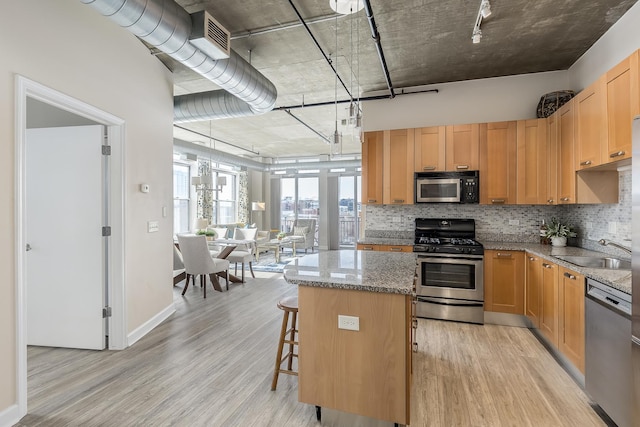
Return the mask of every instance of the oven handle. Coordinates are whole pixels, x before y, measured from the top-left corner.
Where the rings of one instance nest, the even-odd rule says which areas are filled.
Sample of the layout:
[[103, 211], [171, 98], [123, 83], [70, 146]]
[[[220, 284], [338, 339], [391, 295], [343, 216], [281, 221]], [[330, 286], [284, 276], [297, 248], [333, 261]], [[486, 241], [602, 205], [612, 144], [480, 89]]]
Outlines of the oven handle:
[[442, 257], [422, 256], [417, 256], [417, 262], [419, 263], [423, 262], [440, 263], [454, 264], [477, 265], [481, 265], [483, 262], [483, 256], [479, 255], [480, 256], [462, 257], [452, 257], [446, 256]]
[[483, 307], [483, 302], [476, 301], [458, 300], [437, 298], [437, 299], [432, 298], [428, 297], [418, 296], [417, 298], [418, 302], [422, 302], [439, 305], [448, 306], [473, 307]]

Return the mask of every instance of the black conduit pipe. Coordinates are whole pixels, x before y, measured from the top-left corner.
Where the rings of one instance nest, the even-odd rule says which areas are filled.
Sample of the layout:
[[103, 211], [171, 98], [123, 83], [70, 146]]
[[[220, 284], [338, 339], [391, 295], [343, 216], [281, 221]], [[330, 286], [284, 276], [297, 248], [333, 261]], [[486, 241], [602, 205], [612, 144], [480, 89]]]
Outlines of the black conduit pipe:
[[[282, 110], [288, 110], [300, 108], [326, 106], [330, 105], [348, 103], [352, 101], [351, 99], [342, 100], [321, 102], [314, 103], [293, 105], [277, 107], [273, 107], [273, 111]], [[394, 97], [397, 95], [407, 95], [425, 93], [438, 93], [440, 89], [429, 89], [425, 90], [421, 90], [410, 92], [403, 92], [396, 94], [394, 92]], [[361, 97], [359, 100], [360, 102], [364, 101], [388, 99], [392, 98], [388, 95], [378, 95], [374, 96]]]
[[375, 42], [378, 55], [385, 77], [388, 88], [390, 92], [390, 97], [393, 98], [395, 97], [395, 93], [390, 77], [389, 72], [382, 48], [379, 35], [369, 0], [363, 0], [364, 7], [366, 12], [373, 40]]

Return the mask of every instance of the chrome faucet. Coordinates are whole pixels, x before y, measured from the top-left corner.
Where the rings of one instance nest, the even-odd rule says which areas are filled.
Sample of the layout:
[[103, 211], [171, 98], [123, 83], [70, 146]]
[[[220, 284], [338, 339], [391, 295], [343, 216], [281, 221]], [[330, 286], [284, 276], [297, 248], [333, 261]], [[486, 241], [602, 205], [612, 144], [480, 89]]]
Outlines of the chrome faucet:
[[602, 239], [598, 241], [598, 243], [604, 246], [608, 246], [608, 245], [616, 247], [626, 252], [631, 255], [632, 254], [632, 250], [631, 249], [617, 243], [603, 239]]

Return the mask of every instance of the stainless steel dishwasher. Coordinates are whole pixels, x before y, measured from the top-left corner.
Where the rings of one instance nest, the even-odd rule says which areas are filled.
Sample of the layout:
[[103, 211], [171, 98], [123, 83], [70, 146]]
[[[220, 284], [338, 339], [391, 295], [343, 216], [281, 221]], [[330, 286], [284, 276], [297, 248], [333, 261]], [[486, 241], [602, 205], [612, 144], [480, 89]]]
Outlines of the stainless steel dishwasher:
[[585, 303], [586, 338], [585, 383], [587, 393], [607, 414], [619, 427], [632, 427], [632, 399], [633, 393], [631, 333], [631, 296], [594, 280], [588, 278]]

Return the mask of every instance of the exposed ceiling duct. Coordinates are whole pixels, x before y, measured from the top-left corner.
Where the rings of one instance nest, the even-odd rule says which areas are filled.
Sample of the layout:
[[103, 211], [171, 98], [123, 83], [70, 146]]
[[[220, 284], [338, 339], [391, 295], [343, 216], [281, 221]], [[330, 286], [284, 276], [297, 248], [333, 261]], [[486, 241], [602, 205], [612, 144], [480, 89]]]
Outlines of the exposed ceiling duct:
[[[233, 96], [229, 96], [221, 91], [206, 92], [200, 96], [188, 95], [180, 99], [180, 121], [207, 120], [261, 114], [271, 111], [275, 105], [277, 94], [275, 86], [262, 74], [231, 49], [229, 59], [213, 60], [189, 41], [192, 30], [192, 20], [190, 15], [172, 0], [79, 0], [83, 3], [91, 6], [104, 16], [109, 18], [135, 35], [216, 84]], [[208, 108], [184, 108], [185, 104], [194, 105], [197, 101]], [[191, 118], [186, 114], [190, 111], [197, 115]]]

